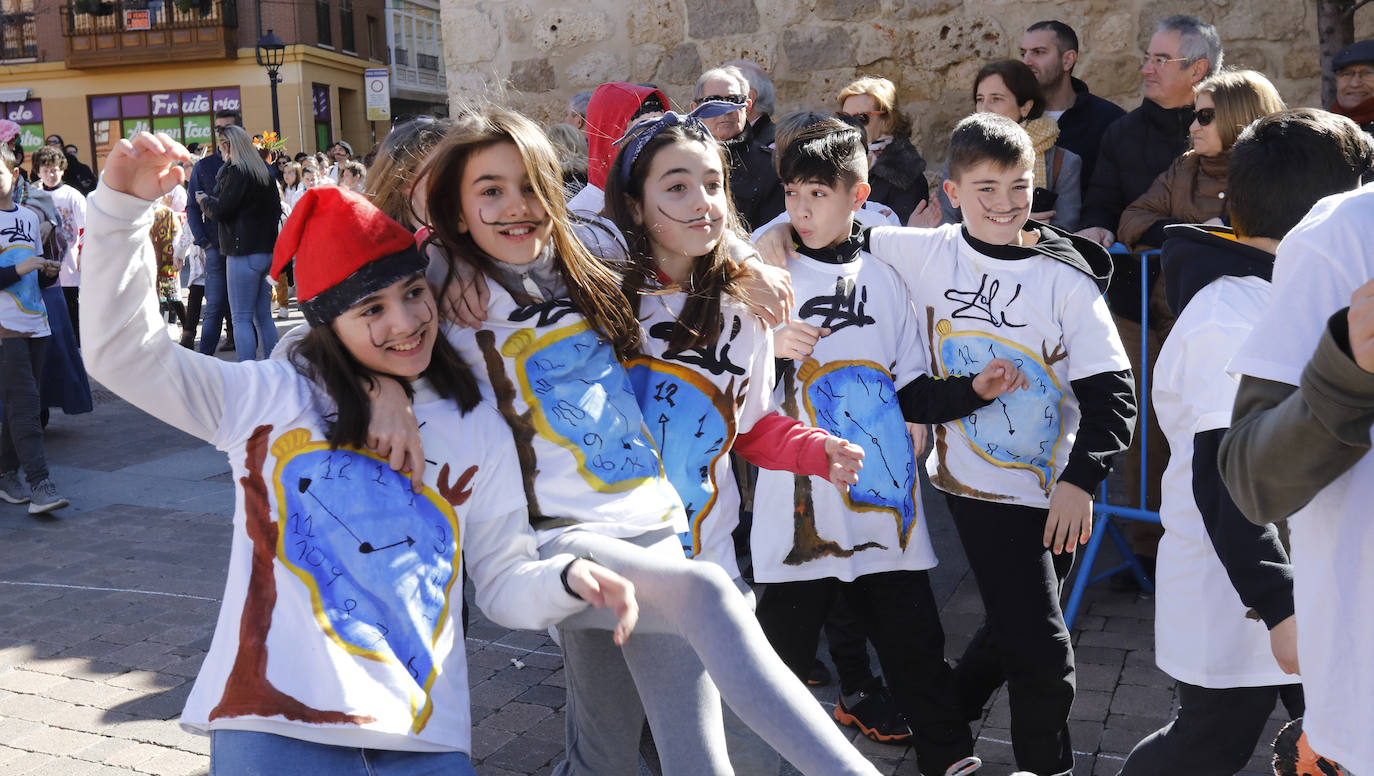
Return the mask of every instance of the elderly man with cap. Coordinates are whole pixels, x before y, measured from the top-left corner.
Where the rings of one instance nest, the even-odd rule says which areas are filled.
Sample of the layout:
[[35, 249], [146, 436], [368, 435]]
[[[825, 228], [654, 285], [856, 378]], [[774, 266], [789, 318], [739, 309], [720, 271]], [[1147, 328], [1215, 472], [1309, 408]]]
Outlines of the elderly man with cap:
[[1351, 118], [1366, 132], [1374, 134], [1374, 39], [1367, 39], [1353, 44], [1338, 52], [1332, 62], [1337, 88], [1336, 100], [1330, 107], [1330, 111]]
[[63, 152], [66, 158], [67, 166], [64, 175], [64, 182], [77, 190], [84, 196], [89, 195], [95, 188], [98, 181], [91, 168], [80, 161], [73, 151], [75, 147], [64, 144], [62, 137], [56, 134], [50, 134], [45, 141], [45, 145], [54, 146]]

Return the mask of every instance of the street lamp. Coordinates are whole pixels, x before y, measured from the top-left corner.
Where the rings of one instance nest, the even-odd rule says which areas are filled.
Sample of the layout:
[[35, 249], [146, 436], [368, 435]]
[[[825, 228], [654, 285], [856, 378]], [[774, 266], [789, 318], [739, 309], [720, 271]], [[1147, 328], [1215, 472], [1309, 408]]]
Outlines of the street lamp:
[[268, 29], [267, 33], [258, 40], [255, 49], [257, 63], [267, 69], [271, 92], [273, 132], [280, 138], [280, 123], [277, 87], [281, 80], [279, 72], [284, 60], [285, 43], [275, 34], [272, 29]]

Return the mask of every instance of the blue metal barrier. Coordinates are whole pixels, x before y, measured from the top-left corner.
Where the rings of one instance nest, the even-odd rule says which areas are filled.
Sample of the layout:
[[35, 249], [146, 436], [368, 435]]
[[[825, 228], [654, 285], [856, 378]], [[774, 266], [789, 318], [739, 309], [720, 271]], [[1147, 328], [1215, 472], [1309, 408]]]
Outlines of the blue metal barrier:
[[[1118, 519], [1160, 524], [1159, 512], [1110, 504], [1105, 481], [1094, 504], [1094, 523], [1091, 537], [1078, 559], [1078, 567], [1064, 613], [1067, 626], [1072, 629], [1086, 587], [1123, 570], [1130, 569], [1145, 593], [1154, 593], [1153, 581], [1148, 578], [1117, 523]], [[1139, 254], [1141, 322], [1139, 383], [1137, 437], [1140, 441], [1139, 477], [1139, 504], [1147, 506], [1150, 394], [1149, 356], [1148, 351], [1150, 279], [1148, 268], [1150, 258], [1159, 255], [1159, 250]], [[1125, 559], [1123, 563], [1094, 576], [1092, 570], [1104, 538], [1109, 537]], [[1129, 250], [1119, 242], [1110, 248], [1112, 254], [1130, 254]]]

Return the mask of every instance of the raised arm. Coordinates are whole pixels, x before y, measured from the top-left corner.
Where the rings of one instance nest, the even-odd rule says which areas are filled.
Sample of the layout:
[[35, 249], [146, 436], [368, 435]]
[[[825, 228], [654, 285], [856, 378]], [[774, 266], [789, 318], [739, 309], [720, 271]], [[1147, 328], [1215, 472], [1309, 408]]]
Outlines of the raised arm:
[[153, 220], [153, 200], [181, 182], [186, 173], [174, 163], [190, 157], [183, 147], [166, 136], [141, 133], [132, 140], [119, 140], [110, 154], [100, 184], [88, 201], [88, 238], [82, 285], [86, 291], [81, 318], [83, 357], [89, 374], [126, 400], [178, 428], [203, 439], [213, 439], [224, 413], [224, 369], [233, 365], [179, 347], [168, 335], [157, 313], [155, 260], [148, 232]]

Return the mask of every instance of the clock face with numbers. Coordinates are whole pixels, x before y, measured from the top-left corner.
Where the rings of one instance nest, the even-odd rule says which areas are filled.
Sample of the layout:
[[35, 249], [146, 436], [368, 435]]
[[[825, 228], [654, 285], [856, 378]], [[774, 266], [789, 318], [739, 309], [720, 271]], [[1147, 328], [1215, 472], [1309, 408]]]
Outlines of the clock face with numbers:
[[814, 425], [861, 446], [865, 453], [857, 484], [851, 486], [845, 500], [850, 507], [859, 511], [879, 510], [894, 515], [899, 536], [899, 546], [905, 548], [917, 516], [916, 496], [917, 476], [913, 444], [902, 416], [893, 379], [886, 369], [871, 361], [832, 361], [822, 365], [809, 359], [797, 372], [807, 413]]
[[448, 620], [450, 593], [458, 577], [459, 543], [457, 519], [451, 507], [430, 488], [415, 494], [408, 478], [390, 469], [385, 460], [369, 452], [343, 448], [331, 451], [325, 442], [311, 441], [309, 432], [298, 429], [286, 433], [273, 444], [279, 532], [277, 558], [309, 588], [318, 624], [334, 642], [351, 654], [393, 665], [407, 673], [415, 685], [412, 695], [413, 728], [417, 733], [427, 723], [430, 711], [428, 693], [437, 673], [435, 645]]
[[1062, 405], [1065, 395], [1054, 373], [1040, 357], [1014, 342], [980, 331], [953, 331], [949, 321], [943, 320], [936, 325], [941, 363], [948, 375], [977, 375], [993, 358], [1003, 358], [1015, 364], [1029, 380], [1029, 390], [1007, 393], [959, 421], [969, 445], [985, 460], [1005, 468], [1020, 468], [1034, 472], [1043, 491], [1048, 496], [1055, 482], [1053, 469], [1058, 447], [1063, 441]]
[[638, 398], [645, 422], [661, 453], [664, 471], [683, 502], [692, 531], [683, 535], [684, 547], [690, 556], [700, 552], [700, 524], [708, 516], [718, 494], [713, 467], [735, 434], [734, 413], [721, 410], [722, 403], [728, 408], [731, 404], [709, 380], [690, 368], [647, 357], [635, 357], [626, 366]]
[[519, 384], [538, 432], [571, 452], [578, 461], [580, 475], [598, 492], [625, 492], [661, 474], [658, 452], [645, 433], [642, 416], [626, 372], [615, 357], [614, 350], [582, 321], [539, 337], [527, 328], [516, 332], [502, 345], [502, 354], [515, 360]]

